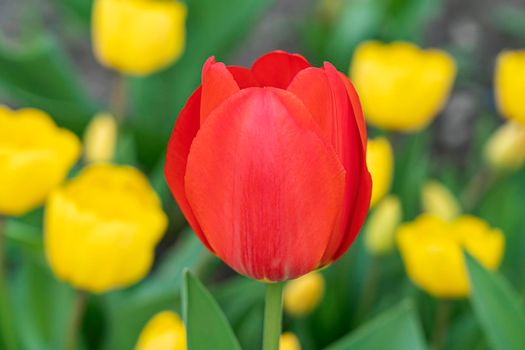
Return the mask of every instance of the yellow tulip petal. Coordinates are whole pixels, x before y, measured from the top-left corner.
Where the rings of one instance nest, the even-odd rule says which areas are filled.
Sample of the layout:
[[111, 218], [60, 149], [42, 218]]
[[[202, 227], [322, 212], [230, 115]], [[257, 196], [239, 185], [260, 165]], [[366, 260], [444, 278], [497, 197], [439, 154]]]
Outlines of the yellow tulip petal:
[[445, 220], [451, 220], [457, 217], [461, 212], [460, 206], [454, 195], [442, 184], [436, 181], [429, 181], [424, 184], [421, 195], [423, 210], [427, 213], [437, 216]]
[[517, 170], [525, 164], [525, 126], [516, 122], [509, 121], [496, 130], [491, 136], [487, 142], [484, 149], [484, 154], [486, 162], [496, 171]]
[[187, 345], [185, 327], [178, 314], [170, 311], [163, 311], [154, 316], [147, 324], [142, 331], [136, 346], [134, 350], [187, 350]]
[[286, 332], [281, 335], [279, 343], [279, 350], [301, 350], [301, 347], [298, 338], [293, 333], [289, 332]]
[[87, 163], [98, 162], [110, 162], [113, 158], [115, 151], [117, 139], [117, 124], [115, 118], [111, 115], [107, 113], [100, 113], [93, 118], [87, 128], [84, 134], [85, 154], [85, 158]]
[[284, 310], [289, 314], [296, 317], [304, 316], [312, 312], [320, 303], [323, 297], [325, 288], [325, 282], [321, 273], [317, 271], [314, 271], [295, 280], [288, 281], [284, 289]]
[[505, 51], [499, 54], [496, 62], [495, 75], [495, 93], [496, 101], [501, 113], [507, 118], [525, 125], [525, 105], [523, 102], [523, 96], [525, 96], [525, 50], [518, 50], [516, 51]]
[[375, 255], [381, 255], [389, 253], [393, 249], [395, 241], [395, 234], [402, 218], [401, 201], [395, 196], [388, 196], [379, 202], [368, 220], [364, 234], [365, 246], [370, 254]]
[[389, 192], [393, 175], [394, 159], [392, 147], [387, 139], [383, 137], [368, 140], [366, 160], [372, 179], [372, 185], [371, 208], [385, 195]]

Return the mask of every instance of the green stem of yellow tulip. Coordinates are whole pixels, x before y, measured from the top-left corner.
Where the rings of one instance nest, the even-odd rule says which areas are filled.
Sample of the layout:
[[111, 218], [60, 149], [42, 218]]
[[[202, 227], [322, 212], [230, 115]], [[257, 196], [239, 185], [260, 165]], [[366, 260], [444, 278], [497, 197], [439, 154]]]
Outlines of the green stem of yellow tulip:
[[359, 325], [366, 316], [375, 299], [378, 285], [381, 276], [380, 265], [379, 257], [372, 255], [370, 264], [362, 287], [359, 301], [359, 305], [356, 312], [355, 321], [355, 325]]
[[111, 111], [120, 123], [124, 121], [127, 111], [127, 81], [126, 76], [119, 74], [115, 76], [115, 79], [113, 85], [110, 104]]
[[477, 206], [491, 186], [493, 185], [495, 178], [494, 173], [487, 167], [482, 168], [470, 182], [465, 190], [462, 195], [464, 206], [467, 211], [471, 211]]
[[436, 311], [436, 313], [433, 333], [432, 336], [432, 349], [437, 350], [442, 349], [445, 343], [446, 337], [446, 333], [451, 314], [452, 308], [451, 302], [447, 300], [439, 300]]
[[281, 333], [282, 315], [283, 293], [283, 289], [284, 283], [269, 283], [267, 286], [266, 293], [264, 323], [263, 346], [263, 350], [279, 350], [279, 340]]
[[65, 340], [65, 350], [72, 350], [76, 349], [77, 342], [77, 338], [82, 322], [85, 306], [86, 298], [86, 294], [81, 291], [76, 291], [76, 293], [72, 312], [68, 330]]
[[4, 218], [0, 216], [0, 331], [3, 337], [4, 343], [6, 350], [13, 350], [17, 349], [17, 341], [12, 318], [11, 307], [9, 299], [9, 294], [7, 280], [7, 271], [5, 261], [6, 257], [5, 256], [5, 231], [4, 233], [5, 223]]

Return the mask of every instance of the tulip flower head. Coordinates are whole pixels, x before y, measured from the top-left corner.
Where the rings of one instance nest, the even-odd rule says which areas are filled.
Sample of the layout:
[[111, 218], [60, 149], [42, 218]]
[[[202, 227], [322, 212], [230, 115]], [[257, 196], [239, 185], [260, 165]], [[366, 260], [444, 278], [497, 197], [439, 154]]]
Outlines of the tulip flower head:
[[508, 121], [494, 132], [486, 143], [484, 150], [484, 154], [485, 160], [492, 169], [503, 172], [506, 171], [515, 171], [522, 167], [525, 163], [525, 125], [523, 125], [513, 121]]
[[280, 336], [279, 345], [279, 350], [301, 350], [301, 348], [300, 343], [296, 335], [290, 332], [285, 332]]
[[500, 111], [505, 117], [509, 119], [525, 125], [525, 105], [523, 102], [523, 97], [525, 94], [525, 50], [519, 50], [515, 51], [505, 51], [499, 54], [496, 64], [495, 73], [495, 92], [497, 105]]
[[374, 41], [362, 43], [356, 50], [350, 68], [350, 73], [361, 99], [366, 120], [372, 125], [387, 130], [407, 132], [416, 132], [426, 127], [437, 115], [443, 107], [449, 95], [455, 78], [456, 70], [455, 64], [451, 56], [440, 50], [435, 49], [423, 50], [412, 44], [404, 42], [397, 42], [386, 44]]
[[57, 127], [49, 115], [36, 109], [24, 109], [13, 111], [4, 106], [0, 106], [0, 215], [22, 215], [42, 204], [50, 191], [61, 183], [80, 156], [81, 148], [80, 142], [74, 134], [67, 130]]
[[154, 249], [166, 229], [167, 219], [162, 210], [160, 202], [144, 175], [134, 168], [127, 166], [118, 166], [99, 163], [85, 168], [79, 175], [64, 186], [54, 191], [48, 199], [45, 212], [45, 248], [48, 260], [55, 275], [79, 289], [94, 292], [103, 292], [132, 284], [144, 277], [152, 265]]
[[148, 75], [166, 67], [180, 57], [185, 45], [185, 22], [187, 11], [186, 6], [182, 3], [172, 0], [95, 0], [93, 7], [92, 20], [92, 33], [95, 55], [101, 63], [126, 75], [141, 76]]
[[142, 331], [136, 346], [134, 350], [186, 350], [187, 348], [186, 333], [184, 324], [180, 318], [179, 315], [171, 311], [164, 311], [155, 315], [147, 324]]
[[86, 130], [84, 135], [85, 153], [85, 158], [88, 163], [95, 162], [109, 162], [113, 159], [115, 151], [117, 138], [117, 126], [116, 119], [111, 115], [107, 113], [98, 113], [91, 121]]
[[374, 139], [370, 139], [367, 144], [367, 156], [366, 154], [367, 165], [372, 177], [373, 186], [372, 188], [371, 207], [372, 207], [389, 192], [393, 176], [394, 158], [392, 147], [388, 139], [382, 137]]
[[395, 234], [402, 219], [402, 212], [401, 203], [398, 197], [392, 195], [382, 199], [375, 208], [367, 222], [366, 229], [364, 233], [365, 241], [365, 246], [368, 252], [372, 255], [378, 256], [388, 254], [393, 250], [395, 242]]
[[499, 266], [504, 252], [504, 236], [500, 230], [491, 228], [485, 222], [478, 218], [470, 216], [461, 216], [450, 223], [438, 217], [427, 214], [423, 214], [413, 222], [401, 226], [397, 234], [397, 239], [401, 254], [409, 277], [417, 285], [435, 297], [444, 298], [460, 298], [469, 295], [469, 283], [462, 250], [466, 251], [487, 268], [493, 270]]
[[324, 296], [325, 282], [323, 275], [319, 271], [314, 271], [293, 281], [289, 281], [284, 288], [283, 299], [285, 311], [290, 315], [297, 317], [308, 315], [318, 306]]
[[437, 181], [428, 181], [423, 186], [421, 194], [421, 201], [424, 212], [440, 217], [444, 220], [449, 221], [455, 219], [461, 212], [461, 207], [453, 193], [441, 183]]
[[328, 62], [321, 68], [314, 68], [300, 55], [277, 51], [259, 58], [250, 69], [217, 63], [212, 57], [204, 65], [201, 85], [188, 100], [177, 120], [168, 146], [165, 173], [167, 181], [176, 200], [193, 229], [208, 249], [241, 274], [260, 280], [279, 281], [296, 278], [336, 260], [347, 250], [359, 231], [368, 211], [372, 183], [366, 165], [366, 131], [358, 98], [349, 80]]

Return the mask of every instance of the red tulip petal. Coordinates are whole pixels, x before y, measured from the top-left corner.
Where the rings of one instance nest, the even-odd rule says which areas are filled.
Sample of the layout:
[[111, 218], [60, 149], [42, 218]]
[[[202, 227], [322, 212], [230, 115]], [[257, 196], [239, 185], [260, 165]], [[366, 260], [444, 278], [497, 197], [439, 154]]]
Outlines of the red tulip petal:
[[360, 133], [364, 151], [366, 154], [367, 133], [366, 124], [363, 113], [362, 108], [358, 94], [355, 88], [347, 76], [339, 72], [340, 77], [345, 85], [351, 104], [353, 111]]
[[341, 207], [344, 188], [345, 172], [332, 148], [322, 140], [317, 126], [303, 104], [292, 94], [283, 90], [271, 88], [248, 88], [231, 97], [214, 111], [200, 130], [193, 142], [189, 156], [185, 182], [188, 199], [195, 214], [216, 254], [238, 272], [254, 278], [275, 281], [298, 277], [318, 267]]
[[209, 59], [203, 68], [202, 85], [202, 99], [200, 113], [200, 122], [202, 126], [210, 113], [232, 95], [241, 90], [240, 89], [232, 74], [223, 63], [212, 63]]
[[251, 70], [244, 67], [236, 66], [227, 66], [228, 69], [233, 76], [238, 85], [240, 89], [244, 89], [250, 87], [256, 87], [260, 86], [259, 82], [255, 78]]
[[192, 142], [200, 127], [200, 118], [199, 114], [201, 101], [201, 90], [199, 87], [192, 95], [189, 99], [179, 115], [168, 144], [167, 150], [165, 170], [165, 177], [170, 189], [180, 208], [193, 230], [208, 249], [212, 250], [200, 226], [195, 217], [186, 197], [186, 193], [184, 185], [184, 179], [186, 171], [188, 156]]
[[345, 85], [339, 76], [339, 72], [330, 64], [325, 64], [324, 69], [314, 68], [305, 69], [297, 75], [290, 85], [288, 89], [301, 99], [306, 106], [311, 112], [323, 131], [324, 138], [332, 144], [346, 170], [345, 199], [337, 226], [323, 258], [323, 264], [328, 263], [339, 249], [342, 243], [346, 241], [348, 236], [355, 238], [362, 224], [357, 224], [353, 221], [354, 211], [361, 202], [357, 201], [362, 188], [360, 188], [363, 171], [366, 167], [362, 142], [360, 133], [348, 95]]
[[303, 56], [296, 54], [292, 54], [282, 51], [274, 51], [263, 56], [254, 63], [252, 67], [252, 71], [255, 77], [262, 86], [268, 86], [286, 89], [297, 73], [306, 68], [311, 67], [308, 61]]

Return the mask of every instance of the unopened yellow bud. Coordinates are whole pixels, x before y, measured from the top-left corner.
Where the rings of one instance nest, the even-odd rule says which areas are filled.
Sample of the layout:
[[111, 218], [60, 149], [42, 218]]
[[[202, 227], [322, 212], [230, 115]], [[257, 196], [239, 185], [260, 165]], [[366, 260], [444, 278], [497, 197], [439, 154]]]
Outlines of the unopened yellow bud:
[[162, 209], [160, 201], [143, 174], [136, 169], [129, 166], [118, 166], [101, 163], [97, 163], [86, 168], [75, 178], [62, 187], [53, 191], [49, 197], [46, 205], [44, 223], [44, 240], [46, 254], [52, 270], [58, 278], [67, 282], [79, 289], [95, 292], [103, 292], [116, 288], [128, 286], [142, 279], [147, 273], [152, 265], [155, 246], [161, 238], [167, 226], [167, 218]]
[[393, 176], [394, 158], [392, 148], [388, 139], [382, 137], [368, 140], [367, 147], [367, 152], [366, 159], [368, 168], [372, 178], [372, 186], [371, 207], [375, 205], [379, 200], [389, 192]]
[[491, 228], [481, 219], [471, 216], [462, 216], [450, 222], [428, 214], [423, 214], [414, 221], [400, 226], [397, 236], [397, 240], [407, 273], [411, 280], [418, 286], [434, 296], [442, 298], [458, 298], [467, 296], [470, 290], [467, 272], [463, 256], [463, 249], [488, 269], [494, 270], [498, 267], [502, 259], [504, 251], [504, 235], [500, 230]]
[[0, 215], [22, 215], [42, 204], [52, 189], [59, 185], [66, 177], [70, 169], [78, 159], [81, 151], [81, 144], [77, 137], [68, 130], [57, 127], [51, 117], [42, 111], [34, 109], [23, 109], [14, 111], [0, 105]]
[[93, 118], [87, 128], [84, 135], [85, 153], [85, 158], [88, 163], [95, 162], [109, 162], [113, 159], [115, 151], [117, 136], [117, 124], [115, 119], [111, 114], [105, 113], [100, 113]]
[[484, 153], [486, 162], [495, 170], [517, 170], [525, 164], [525, 125], [520, 124], [512, 121], [509, 121], [496, 130], [492, 135], [485, 146]]
[[459, 204], [455, 197], [444, 185], [437, 181], [428, 181], [422, 188], [421, 196], [422, 204], [424, 212], [437, 216], [445, 220], [452, 220], [458, 216], [461, 212], [461, 209]]
[[184, 324], [180, 318], [179, 315], [171, 311], [163, 311], [154, 316], [147, 324], [142, 331], [136, 346], [134, 350], [186, 350], [187, 346], [186, 333]]
[[495, 94], [497, 105], [501, 113], [507, 118], [525, 125], [525, 105], [523, 102], [525, 87], [525, 50], [518, 50], [516, 51], [505, 51], [499, 54], [496, 62], [495, 75]]
[[147, 75], [166, 67], [180, 57], [184, 49], [186, 32], [185, 23], [187, 8], [183, 3], [172, 0], [161, 1], [147, 0], [95, 0], [93, 7], [92, 20], [92, 34], [95, 53], [100, 62], [125, 74], [139, 76]]
[[453, 58], [445, 52], [437, 49], [423, 50], [410, 43], [404, 42], [396, 42], [389, 44], [373, 41], [363, 43], [356, 49], [350, 69], [350, 74], [361, 100], [365, 117], [367, 122], [377, 127], [389, 130], [412, 132], [419, 131], [429, 124], [443, 107], [449, 96], [456, 74], [456, 67]]
[[289, 332], [286, 332], [281, 335], [279, 343], [279, 350], [301, 350], [300, 342], [299, 341], [297, 337], [293, 333]]
[[383, 199], [376, 207], [368, 220], [365, 233], [365, 245], [368, 251], [373, 255], [380, 255], [387, 254], [392, 251], [395, 243], [395, 233], [402, 219], [402, 211], [400, 201], [398, 197], [392, 195]]
[[321, 273], [317, 271], [314, 271], [297, 279], [287, 282], [287, 283], [284, 289], [284, 310], [290, 315], [297, 317], [305, 316], [312, 312], [318, 305], [321, 301], [323, 297], [325, 288], [325, 280]]

